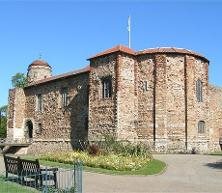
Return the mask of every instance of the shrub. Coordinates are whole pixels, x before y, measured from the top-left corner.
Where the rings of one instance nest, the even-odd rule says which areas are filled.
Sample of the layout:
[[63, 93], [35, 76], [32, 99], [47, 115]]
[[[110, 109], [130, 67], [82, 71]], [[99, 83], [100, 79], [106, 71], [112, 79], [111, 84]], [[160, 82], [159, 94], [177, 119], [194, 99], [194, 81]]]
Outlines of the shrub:
[[146, 158], [150, 158], [152, 157], [151, 155], [149, 146], [146, 145], [141, 143], [134, 144], [129, 141], [117, 141], [115, 137], [112, 135], [104, 135], [104, 140], [99, 142], [99, 144], [98, 144], [104, 154], [108, 154], [111, 152], [115, 154], [119, 154], [125, 156], [138, 156]]
[[89, 145], [88, 149], [88, 153], [93, 156], [99, 155], [100, 151], [100, 149], [98, 145], [94, 144], [90, 145]]

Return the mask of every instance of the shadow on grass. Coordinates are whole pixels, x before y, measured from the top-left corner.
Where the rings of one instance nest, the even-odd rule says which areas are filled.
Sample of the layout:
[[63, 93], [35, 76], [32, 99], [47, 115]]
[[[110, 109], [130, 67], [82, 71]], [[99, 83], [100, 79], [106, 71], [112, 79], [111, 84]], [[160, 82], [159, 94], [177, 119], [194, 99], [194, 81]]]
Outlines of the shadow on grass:
[[206, 166], [207, 166], [214, 169], [222, 169], [222, 160], [219, 161], [211, 163], [207, 163]]

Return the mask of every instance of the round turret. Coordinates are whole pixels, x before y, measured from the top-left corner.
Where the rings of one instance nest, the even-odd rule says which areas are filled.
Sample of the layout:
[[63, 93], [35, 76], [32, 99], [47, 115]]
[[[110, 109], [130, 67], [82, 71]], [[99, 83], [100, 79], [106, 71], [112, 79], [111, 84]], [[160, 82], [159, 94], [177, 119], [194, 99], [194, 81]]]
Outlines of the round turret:
[[45, 61], [40, 59], [34, 61], [29, 65], [27, 75], [29, 85], [30, 84], [38, 81], [52, 76], [52, 69], [50, 65]]

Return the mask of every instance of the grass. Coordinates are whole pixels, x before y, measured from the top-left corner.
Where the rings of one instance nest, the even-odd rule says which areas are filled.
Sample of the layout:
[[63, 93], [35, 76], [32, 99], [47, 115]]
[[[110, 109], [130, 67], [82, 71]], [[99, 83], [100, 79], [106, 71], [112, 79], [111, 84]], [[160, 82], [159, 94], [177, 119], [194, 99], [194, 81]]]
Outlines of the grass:
[[211, 155], [222, 156], [222, 152], [215, 152], [211, 153], [207, 154], [207, 155]]
[[100, 168], [84, 167], [84, 170], [90, 172], [102, 173], [106, 174], [117, 175], [145, 175], [143, 176], [149, 175], [153, 175], [161, 173], [165, 170], [166, 166], [167, 165], [163, 162], [162, 161], [153, 159], [147, 164], [143, 167], [137, 170], [133, 171], [120, 171], [104, 169]]
[[40, 192], [36, 190], [32, 190], [32, 189], [28, 187], [26, 188], [23, 186], [19, 185], [19, 184], [14, 182], [6, 181], [4, 177], [0, 176], [0, 192], [5, 193], [35, 193]]

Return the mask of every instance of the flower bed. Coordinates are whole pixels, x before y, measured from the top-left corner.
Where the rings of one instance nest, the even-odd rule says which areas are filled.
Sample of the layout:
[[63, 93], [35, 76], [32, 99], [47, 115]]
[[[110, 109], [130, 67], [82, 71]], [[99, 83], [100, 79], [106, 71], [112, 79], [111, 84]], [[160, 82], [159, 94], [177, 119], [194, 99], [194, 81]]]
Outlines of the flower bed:
[[89, 154], [86, 152], [76, 152], [72, 151], [74, 152], [65, 152], [61, 153], [61, 152], [57, 153], [42, 155], [40, 159], [49, 161], [53, 161], [62, 163], [71, 164], [75, 161], [80, 160], [82, 161], [84, 166], [87, 166], [97, 168], [101, 168], [119, 171], [134, 171], [139, 169], [147, 165], [151, 158], [144, 157], [140, 156], [126, 156], [110, 153], [112, 154], [104, 155], [98, 155], [94, 156]]

